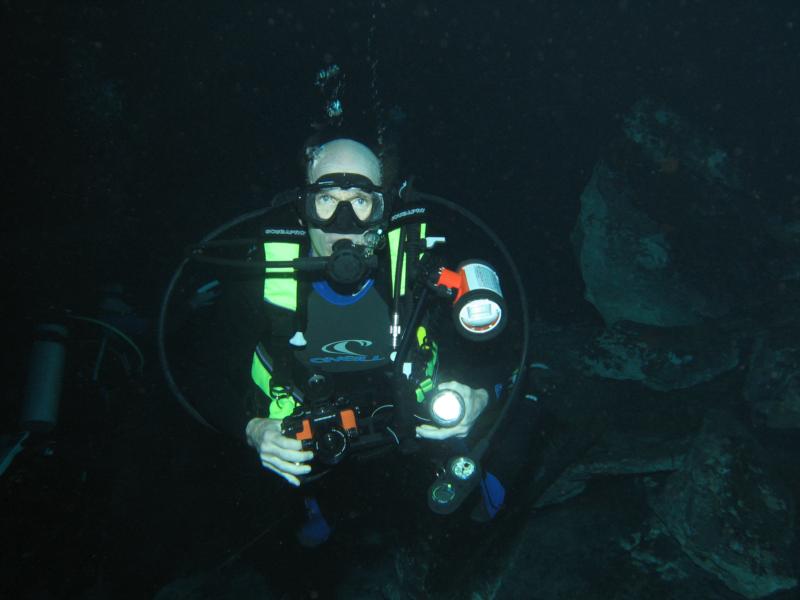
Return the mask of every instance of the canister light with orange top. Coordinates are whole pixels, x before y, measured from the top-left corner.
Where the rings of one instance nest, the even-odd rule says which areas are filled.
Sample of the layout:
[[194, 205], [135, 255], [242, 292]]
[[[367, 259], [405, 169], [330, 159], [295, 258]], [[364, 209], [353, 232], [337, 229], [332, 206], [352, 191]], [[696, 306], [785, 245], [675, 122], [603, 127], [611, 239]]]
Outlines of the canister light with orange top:
[[487, 341], [496, 337], [502, 332], [507, 323], [507, 315], [506, 304], [501, 290], [499, 278], [494, 268], [487, 262], [480, 260], [469, 260], [461, 263], [456, 271], [443, 268], [439, 271], [436, 285], [449, 289], [453, 297], [452, 315], [458, 331], [468, 339], [478, 341]]

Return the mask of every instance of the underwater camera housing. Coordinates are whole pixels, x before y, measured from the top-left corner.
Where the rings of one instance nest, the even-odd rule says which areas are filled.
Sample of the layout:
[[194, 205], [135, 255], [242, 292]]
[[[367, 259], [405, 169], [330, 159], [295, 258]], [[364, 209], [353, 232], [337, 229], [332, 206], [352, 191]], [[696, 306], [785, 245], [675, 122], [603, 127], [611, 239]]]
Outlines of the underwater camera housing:
[[304, 450], [314, 451], [314, 458], [325, 465], [336, 465], [344, 458], [350, 445], [351, 440], [358, 436], [357, 416], [357, 408], [335, 401], [331, 403], [314, 406], [308, 408], [298, 407], [293, 414], [282, 421], [282, 434], [300, 440]]
[[314, 459], [326, 465], [336, 465], [345, 457], [352, 441], [359, 435], [358, 421], [359, 415], [359, 408], [351, 405], [343, 398], [333, 398], [332, 389], [328, 379], [320, 375], [314, 375], [309, 380], [309, 396], [307, 405], [297, 406], [292, 414], [282, 420], [282, 434], [300, 440], [304, 449], [314, 452]]

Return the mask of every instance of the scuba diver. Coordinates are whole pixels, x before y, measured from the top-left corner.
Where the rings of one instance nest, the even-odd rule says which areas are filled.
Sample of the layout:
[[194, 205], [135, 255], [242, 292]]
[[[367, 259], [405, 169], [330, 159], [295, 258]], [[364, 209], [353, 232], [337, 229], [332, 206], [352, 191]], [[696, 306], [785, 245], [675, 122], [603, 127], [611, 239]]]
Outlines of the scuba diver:
[[[319, 480], [349, 456], [397, 449], [411, 455], [427, 443], [462, 452], [447, 464], [451, 474], [431, 489], [429, 504], [435, 512], [450, 513], [478, 483], [460, 484], [479, 478], [482, 499], [473, 513], [477, 521], [492, 519], [503, 504], [504, 490], [498, 479], [476, 465], [497, 425], [479, 443], [472, 459], [465, 441], [479, 424], [501, 392], [497, 383], [499, 369], [508, 368], [495, 348], [481, 354], [487, 368], [459, 368], [456, 357], [443, 354], [447, 325], [469, 340], [493, 342], [505, 328], [508, 313], [495, 269], [481, 260], [464, 261], [451, 271], [435, 250], [447, 241], [426, 222], [433, 215], [422, 194], [406, 181], [393, 187], [377, 154], [363, 143], [345, 136], [310, 139], [302, 150], [305, 186], [276, 195], [268, 219], [242, 218], [235, 225], [258, 223], [250, 239], [214, 241], [225, 226], [190, 248], [186, 259], [221, 266], [218, 276], [186, 293], [194, 313], [189, 331], [212, 310], [214, 335], [183, 338], [181, 346], [193, 349], [177, 357], [176, 364], [193, 365], [195, 374], [177, 390], [160, 340], [162, 364], [178, 399], [198, 420], [244, 441], [257, 452], [262, 466], [298, 488]], [[305, 546], [324, 543], [330, 532], [314, 496], [305, 495], [308, 520], [297, 536]], [[248, 259], [235, 261], [212, 253], [246, 245]], [[165, 298], [160, 327], [163, 336], [166, 307], [182, 269], [178, 270]], [[442, 304], [452, 303], [452, 320], [442, 318]], [[452, 343], [460, 356], [465, 344]], [[193, 397], [192, 404], [185, 400], [184, 390]], [[226, 269], [237, 264], [251, 269]]]
[[[373, 274], [364, 273], [365, 279], [344, 284], [320, 279], [312, 283], [307, 309], [307, 328], [295, 332], [284, 348], [290, 347], [303, 373], [301, 380], [319, 386], [320, 380], [340, 374], [357, 373], [385, 368], [391, 361], [391, 329], [389, 300], [381, 295]], [[381, 241], [371, 239], [379, 228], [386, 228], [390, 206], [384, 189], [381, 165], [376, 155], [363, 144], [349, 139], [336, 139], [308, 149], [307, 186], [300, 200], [300, 224], [306, 227], [311, 256], [330, 257], [336, 246], [346, 240], [356, 246], [369, 247]], [[269, 400], [269, 417], [249, 420], [246, 429], [248, 443], [257, 450], [263, 466], [285, 478], [291, 484], [300, 486], [298, 476], [309, 474], [314, 453], [303, 449], [301, 442], [282, 433], [281, 421], [292, 413], [295, 402], [288, 390], [293, 386], [281, 380], [286, 375], [269, 372], [270, 357], [276, 350], [265, 341], [258, 347], [254, 361], [254, 379]], [[416, 427], [417, 437], [437, 440], [466, 436], [488, 403], [488, 391], [483, 388], [475, 389], [452, 379], [436, 384], [436, 391], [453, 390], [463, 398], [464, 416], [457, 425], [444, 428], [425, 422]]]

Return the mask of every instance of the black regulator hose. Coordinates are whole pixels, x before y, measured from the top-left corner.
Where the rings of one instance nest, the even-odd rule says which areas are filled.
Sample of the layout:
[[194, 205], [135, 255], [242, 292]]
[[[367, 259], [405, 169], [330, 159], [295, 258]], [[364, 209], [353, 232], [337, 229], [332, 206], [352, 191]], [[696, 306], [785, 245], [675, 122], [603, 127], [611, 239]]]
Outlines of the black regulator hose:
[[[165, 345], [167, 313], [170, 301], [185, 266], [193, 258], [187, 255], [179, 265], [170, 280], [162, 300], [158, 321], [157, 336], [157, 344], [159, 360], [166, 380], [170, 390], [178, 401], [197, 421], [213, 430], [219, 431], [203, 417], [186, 398], [177, 384], [172, 373], [167, 356]], [[249, 220], [260, 217], [276, 207], [273, 205], [252, 211], [239, 216], [215, 229], [204, 237], [201, 243], [207, 243], [229, 230]]]
[[516, 371], [516, 375], [506, 401], [501, 411], [490, 430], [477, 443], [470, 453], [470, 457], [478, 464], [488, 448], [493, 437], [505, 419], [512, 405], [520, 395], [527, 370], [528, 353], [530, 342], [530, 318], [527, 297], [521, 276], [511, 255], [502, 241], [480, 218], [456, 203], [434, 195], [415, 191], [416, 197], [424, 201], [439, 205], [458, 213], [482, 230], [493, 242], [501, 252], [511, 272], [518, 290], [523, 327], [523, 339], [521, 355]]

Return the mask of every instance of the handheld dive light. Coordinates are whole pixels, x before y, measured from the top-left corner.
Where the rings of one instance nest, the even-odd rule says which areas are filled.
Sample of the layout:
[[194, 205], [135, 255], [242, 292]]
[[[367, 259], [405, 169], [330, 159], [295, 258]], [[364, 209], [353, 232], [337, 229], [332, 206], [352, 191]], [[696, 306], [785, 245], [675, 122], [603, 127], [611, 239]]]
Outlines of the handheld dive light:
[[507, 324], [507, 312], [497, 273], [489, 263], [479, 260], [469, 260], [460, 264], [456, 272], [444, 268], [440, 270], [436, 285], [445, 287], [454, 292], [453, 309], [453, 318], [457, 330], [466, 338], [475, 341], [488, 341], [499, 335]]
[[452, 427], [458, 425], [464, 417], [465, 409], [465, 405], [462, 395], [455, 391], [450, 389], [445, 389], [436, 393], [431, 399], [429, 405], [429, 411], [432, 421], [439, 427]]

